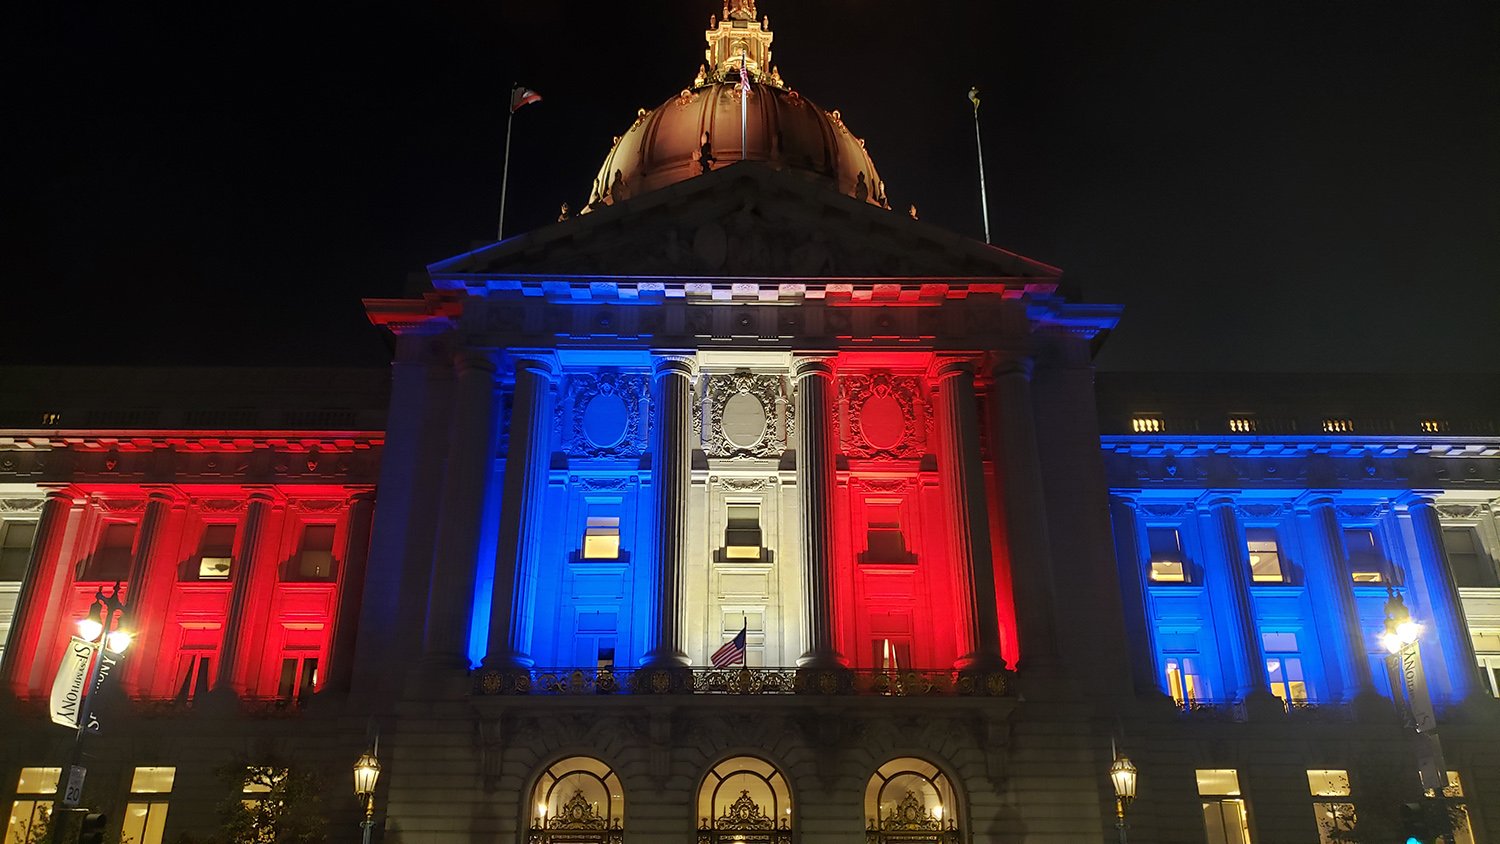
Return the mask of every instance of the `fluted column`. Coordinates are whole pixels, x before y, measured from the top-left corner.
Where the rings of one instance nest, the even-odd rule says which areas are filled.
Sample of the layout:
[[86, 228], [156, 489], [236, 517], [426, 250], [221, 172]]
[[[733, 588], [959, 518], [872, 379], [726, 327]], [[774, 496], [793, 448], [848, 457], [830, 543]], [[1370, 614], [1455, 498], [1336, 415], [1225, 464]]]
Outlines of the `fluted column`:
[[804, 626], [807, 648], [798, 661], [799, 668], [832, 668], [842, 666], [843, 660], [837, 649], [834, 626], [834, 563], [833, 508], [836, 479], [836, 438], [832, 408], [834, 393], [834, 369], [830, 356], [806, 356], [795, 359], [792, 368], [794, 384], [796, 479], [800, 507], [804, 592]]
[[1134, 687], [1138, 695], [1161, 695], [1161, 681], [1156, 664], [1156, 630], [1147, 599], [1147, 562], [1141, 553], [1141, 530], [1137, 501], [1113, 494], [1109, 499], [1121, 588], [1121, 593]]
[[375, 492], [368, 491], [355, 494], [350, 500], [346, 518], [346, 539], [341, 560], [342, 568], [339, 577], [339, 598], [329, 669], [332, 689], [346, 692], [351, 687], [360, 605], [359, 597], [363, 591], [375, 502]]
[[423, 657], [424, 665], [441, 668], [468, 668], [467, 650], [480, 530], [487, 481], [490, 477], [497, 405], [495, 385], [496, 363], [493, 354], [482, 350], [464, 350], [455, 357], [455, 383], [440, 510], [429, 591]]
[[[126, 611], [121, 626], [134, 633], [136, 650], [144, 650], [160, 638], [159, 625], [153, 624], [157, 617], [153, 610], [156, 581], [160, 574], [156, 568], [176, 498], [166, 490], [154, 490], [149, 493], [137, 534], [136, 543], [126, 589]], [[127, 661], [121, 684], [125, 692], [133, 696], [138, 693], [152, 666], [146, 659]]]
[[233, 558], [230, 602], [223, 633], [219, 658], [216, 687], [245, 695], [246, 685], [239, 664], [253, 631], [247, 629], [253, 584], [260, 578], [275, 575], [264, 571], [262, 548], [268, 517], [274, 503], [274, 497], [269, 491], [257, 490], [250, 494], [238, 551]]
[[999, 649], [999, 629], [994, 570], [984, 476], [979, 440], [974, 362], [966, 358], [945, 358], [939, 360], [932, 372], [938, 384], [940, 461], [943, 496], [949, 516], [948, 547], [959, 582], [960, 642], [962, 652], [954, 666], [961, 670], [994, 671], [1005, 668]]
[[1427, 625], [1438, 643], [1447, 669], [1451, 700], [1462, 700], [1475, 694], [1479, 690], [1477, 660], [1456, 582], [1453, 577], [1442, 540], [1442, 527], [1433, 498], [1423, 495], [1410, 495], [1402, 501], [1409, 517], [1417, 550], [1421, 582], [1427, 594], [1427, 604], [1433, 618], [1416, 620]]
[[1233, 684], [1234, 697], [1239, 700], [1260, 692], [1269, 693], [1269, 682], [1256, 623], [1250, 588], [1250, 572], [1233, 500], [1229, 496], [1216, 495], [1207, 498], [1203, 511], [1204, 545], [1207, 558], [1210, 596], [1215, 608], [1217, 631], [1222, 638], [1221, 647], [1227, 646], [1233, 665], [1232, 677], [1226, 671], [1226, 681]]
[[45, 617], [58, 573], [63, 541], [74, 504], [74, 491], [69, 489], [52, 489], [47, 491], [25, 573], [22, 579], [3, 662], [0, 666], [0, 683], [19, 697], [29, 696], [33, 664], [37, 658]]
[[543, 530], [544, 490], [550, 463], [550, 389], [557, 372], [550, 354], [515, 359], [508, 453], [505, 466], [497, 542], [487, 654], [483, 662], [487, 668], [514, 669], [532, 665], [527, 650], [531, 632], [530, 595], [533, 589], [536, 565], [534, 549], [538, 533]]
[[690, 663], [683, 649], [681, 625], [684, 569], [687, 546], [688, 496], [690, 488], [692, 389], [697, 367], [692, 356], [658, 353], [653, 362], [653, 420], [650, 434], [653, 508], [653, 555], [650, 581], [656, 586], [654, 599], [646, 605], [647, 650], [641, 660], [642, 666], [660, 668], [685, 667]]
[[993, 372], [992, 435], [999, 477], [1017, 619], [1021, 665], [1038, 666], [1056, 662], [1057, 646], [1051, 552], [1031, 390], [1031, 361], [1007, 356], [997, 361]]
[[1308, 573], [1308, 584], [1318, 608], [1330, 608], [1335, 614], [1335, 624], [1322, 627], [1333, 641], [1334, 659], [1343, 682], [1343, 697], [1346, 702], [1374, 692], [1373, 678], [1357, 604], [1352, 587], [1352, 579], [1334, 501], [1324, 494], [1309, 499], [1299, 507], [1298, 521], [1305, 525], [1304, 535], [1314, 558], [1323, 564]]

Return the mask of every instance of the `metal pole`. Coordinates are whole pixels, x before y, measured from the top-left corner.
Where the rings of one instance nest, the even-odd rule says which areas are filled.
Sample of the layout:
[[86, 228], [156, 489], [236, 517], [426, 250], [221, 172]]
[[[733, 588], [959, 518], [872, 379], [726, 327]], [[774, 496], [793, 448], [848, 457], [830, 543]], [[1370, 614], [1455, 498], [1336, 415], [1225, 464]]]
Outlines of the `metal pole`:
[[53, 841], [75, 840], [70, 831], [66, 837], [61, 825], [69, 810], [74, 808], [65, 805], [68, 785], [72, 769], [80, 765], [83, 759], [82, 746], [90, 719], [95, 684], [102, 659], [103, 642], [109, 631], [107, 627], [94, 644], [95, 650], [83, 689], [87, 692], [80, 701], [77, 731], [66, 764], [61, 770], [52, 812]]
[[1124, 799], [1117, 798], [1117, 826], [1119, 844], [1128, 844], [1127, 839], [1127, 826], [1125, 820], [1125, 814]]
[[500, 201], [499, 221], [497, 227], [497, 241], [503, 240], [503, 231], [508, 174], [509, 149], [511, 141], [511, 132], [515, 111], [513, 107], [507, 121], [507, 127], [502, 180], [502, 191]]
[[[748, 136], [747, 125], [747, 109], [749, 90], [747, 85], [741, 84], [741, 94], [742, 154], [742, 161], [747, 159]], [[742, 74], [747, 72], [747, 54], [742, 50]]]
[[368, 799], [367, 804], [367, 808], [365, 820], [361, 824], [363, 831], [363, 844], [371, 844], [371, 840], [373, 823], [373, 794]]
[[[987, 204], [987, 194], [985, 182], [982, 142], [981, 138], [978, 107], [977, 102], [974, 109], [974, 119], [976, 135], [976, 144], [978, 152], [978, 166], [985, 239], [986, 245], [991, 243], [990, 227]], [[1122, 829], [1122, 842], [1123, 840], [1123, 827]]]

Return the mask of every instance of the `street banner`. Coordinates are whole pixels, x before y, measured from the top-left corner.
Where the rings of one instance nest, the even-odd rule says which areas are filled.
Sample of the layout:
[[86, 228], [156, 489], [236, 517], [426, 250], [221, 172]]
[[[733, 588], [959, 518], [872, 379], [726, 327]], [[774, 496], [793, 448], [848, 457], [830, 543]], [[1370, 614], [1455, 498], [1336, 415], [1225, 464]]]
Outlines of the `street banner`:
[[[123, 655], [112, 652], [107, 647], [100, 649], [96, 675], [90, 694], [95, 694], [102, 688], [106, 679], [118, 665], [123, 658]], [[92, 734], [98, 734], [101, 730], [96, 708], [91, 704], [88, 708], [88, 723], [86, 727], [87, 731]]]
[[70, 640], [56, 675], [51, 693], [50, 704], [51, 721], [77, 730], [91, 664], [98, 646], [91, 642], [74, 636]]
[[1400, 651], [1401, 672], [1414, 724], [1417, 731], [1425, 734], [1436, 730], [1437, 725], [1435, 713], [1421, 661], [1418, 643], [1414, 642]]

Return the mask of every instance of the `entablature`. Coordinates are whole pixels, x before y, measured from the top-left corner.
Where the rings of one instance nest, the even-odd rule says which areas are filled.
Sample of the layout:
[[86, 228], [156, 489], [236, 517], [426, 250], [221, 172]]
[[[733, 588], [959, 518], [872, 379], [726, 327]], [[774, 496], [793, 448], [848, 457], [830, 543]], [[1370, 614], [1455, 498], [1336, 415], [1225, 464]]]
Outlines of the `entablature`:
[[0, 482], [63, 483], [301, 483], [374, 484], [385, 437], [382, 432], [354, 432], [28, 431], [10, 431], [0, 438]]

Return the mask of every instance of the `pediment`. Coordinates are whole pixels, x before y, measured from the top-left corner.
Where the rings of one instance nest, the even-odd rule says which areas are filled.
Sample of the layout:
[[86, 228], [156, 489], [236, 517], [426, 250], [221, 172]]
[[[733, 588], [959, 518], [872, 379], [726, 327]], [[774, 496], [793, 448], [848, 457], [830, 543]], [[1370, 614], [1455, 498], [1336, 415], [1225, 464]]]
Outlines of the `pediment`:
[[545, 227], [430, 266], [428, 270], [440, 288], [480, 276], [690, 276], [728, 278], [1000, 278], [1041, 283], [1056, 281], [1060, 270], [912, 219], [907, 214], [880, 209], [834, 191], [794, 171], [777, 171], [757, 162], [743, 162]]

